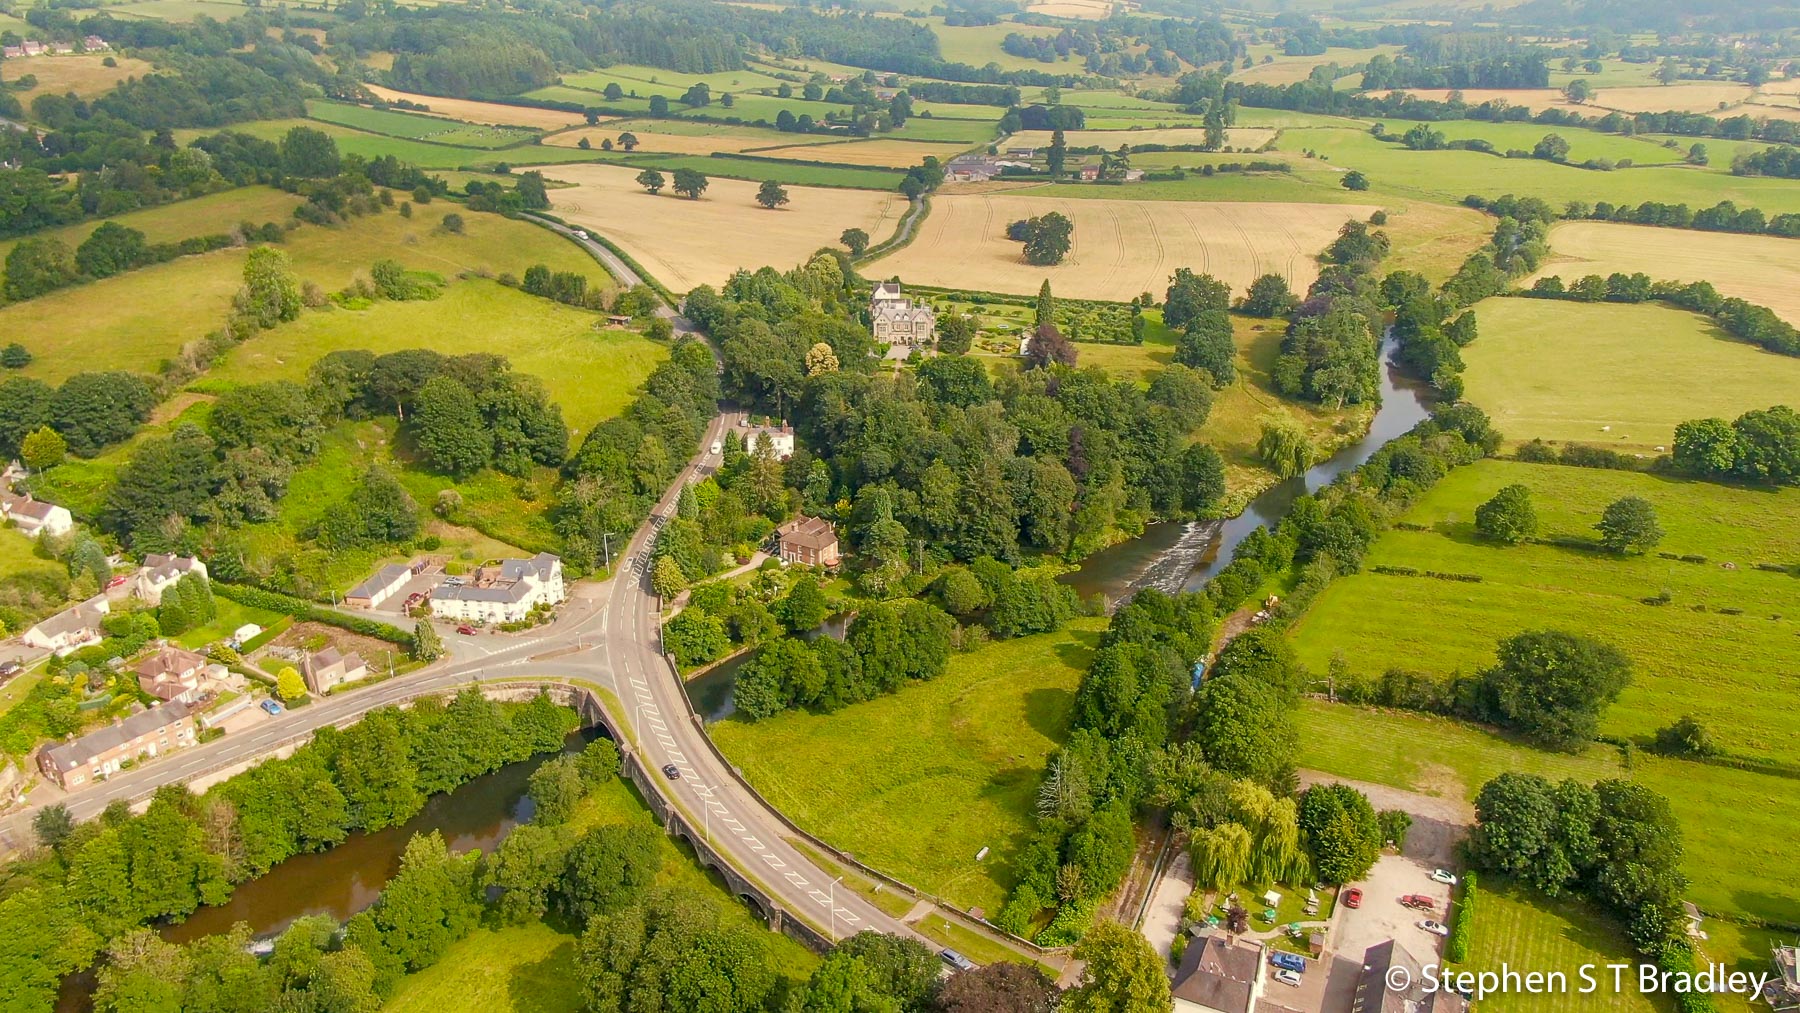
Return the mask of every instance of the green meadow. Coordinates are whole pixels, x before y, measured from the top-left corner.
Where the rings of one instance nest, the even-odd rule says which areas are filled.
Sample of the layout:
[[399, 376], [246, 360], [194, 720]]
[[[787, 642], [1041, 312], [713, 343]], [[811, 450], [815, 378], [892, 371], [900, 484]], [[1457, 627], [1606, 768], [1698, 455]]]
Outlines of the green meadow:
[[309, 118], [325, 122], [392, 137], [466, 147], [491, 149], [511, 147], [535, 140], [540, 131], [514, 126], [479, 125], [394, 110], [383, 110], [353, 104], [315, 100], [307, 104]]
[[[258, 225], [269, 221], [286, 222], [300, 202], [300, 197], [269, 187], [252, 186], [232, 189], [171, 203], [114, 215], [102, 220], [88, 221], [37, 232], [32, 236], [53, 238], [75, 249], [105, 220], [143, 232], [148, 243], [172, 242], [197, 236], [230, 232], [243, 221]], [[0, 240], [0, 264], [20, 240], [15, 239]]]
[[[603, 155], [599, 161], [642, 169], [651, 168], [666, 172], [684, 168], [694, 169], [706, 175], [760, 181], [772, 180], [782, 184], [884, 190], [895, 190], [905, 175], [902, 170], [789, 162], [746, 155], [682, 155], [639, 151], [629, 155], [616, 152]], [[828, 146], [817, 157], [829, 160]]]

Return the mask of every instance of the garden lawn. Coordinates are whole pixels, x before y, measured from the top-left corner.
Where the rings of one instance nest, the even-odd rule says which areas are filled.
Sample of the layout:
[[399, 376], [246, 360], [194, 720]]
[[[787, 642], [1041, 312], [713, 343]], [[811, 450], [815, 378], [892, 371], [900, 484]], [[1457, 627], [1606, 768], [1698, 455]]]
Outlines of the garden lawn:
[[[1729, 419], [1749, 410], [1794, 403], [1800, 391], [1800, 359], [1766, 352], [1731, 337], [1704, 316], [1659, 304], [1590, 304], [1513, 297], [1486, 299], [1475, 308], [1480, 336], [1462, 350], [1466, 399], [1488, 411], [1496, 427], [1513, 443], [1538, 438], [1561, 442], [1580, 442], [1650, 457], [1672, 444], [1675, 425], [1686, 420], [1716, 416]], [[1682, 234], [1671, 230], [1655, 230], [1677, 243]]]
[[[1639, 994], [1634, 973], [1628, 973], [1623, 991], [1613, 993], [1611, 973], [1603, 967], [1610, 963], [1635, 963], [1635, 956], [1616, 925], [1591, 906], [1573, 897], [1550, 899], [1521, 886], [1494, 879], [1482, 879], [1472, 924], [1469, 959], [1457, 969], [1475, 972], [1500, 970], [1504, 966], [1521, 970], [1561, 970], [1567, 978], [1567, 992], [1538, 994], [1508, 993], [1491, 996], [1480, 1004], [1485, 1013], [1561, 1013], [1573, 1006], [1608, 1013], [1668, 1013], [1676, 1008], [1667, 996]], [[1591, 995], [1577, 994], [1585, 985], [1576, 970], [1584, 965], [1596, 965], [1593, 973], [1601, 987]]]
[[[451, 947], [440, 962], [424, 972], [406, 976], [384, 1008], [388, 1013], [441, 1013], [452, 1010], [480, 1010], [484, 1013], [573, 1013], [581, 1009], [580, 976], [575, 962], [578, 937], [541, 923], [498, 929], [481, 928]], [[724, 888], [715, 876], [698, 865], [690, 851], [667, 836], [658, 835], [663, 861], [657, 884], [698, 890], [719, 906], [726, 926], [763, 931], [767, 926]], [[581, 805], [572, 822], [580, 828], [609, 823], [655, 822], [629, 783], [617, 779], [596, 790]], [[757, 936], [769, 951], [777, 973], [793, 981], [803, 981], [817, 964], [817, 957], [782, 934], [763, 932]]]
[[[1800, 719], [1790, 708], [1761, 705], [1791, 692], [1793, 673], [1800, 658], [1800, 583], [1789, 573], [1757, 570], [1757, 563], [1791, 566], [1800, 556], [1800, 490], [1747, 489], [1634, 473], [1488, 460], [1453, 471], [1404, 516], [1430, 531], [1386, 531], [1368, 553], [1363, 572], [1336, 581], [1323, 592], [1290, 634], [1303, 661], [1320, 673], [1340, 654], [1357, 675], [1377, 676], [1392, 666], [1444, 677], [1490, 665], [1496, 642], [1526, 629], [1554, 628], [1581, 632], [1613, 643], [1634, 662], [1633, 682], [1601, 719], [1601, 733], [1645, 740], [1683, 714], [1696, 714], [1729, 754], [1791, 762]], [[1476, 538], [1471, 522], [1475, 509], [1503, 486], [1517, 482], [1530, 489], [1543, 536], [1597, 537], [1592, 527], [1608, 503], [1630, 495], [1651, 501], [1667, 534], [1657, 551], [1705, 559], [1687, 563], [1654, 554], [1623, 556], [1545, 545], [1502, 547]], [[1378, 574], [1371, 569], [1382, 565], [1482, 576], [1480, 583]], [[1660, 607], [1643, 602], [1666, 591], [1673, 601]]]
[[[1484, 783], [1506, 770], [1587, 781], [1627, 777], [1667, 796], [1684, 833], [1689, 898], [1711, 916], [1748, 916], [1782, 924], [1800, 923], [1800, 873], [1786, 854], [1792, 842], [1792, 780], [1637, 753], [1628, 771], [1612, 747], [1595, 746], [1578, 755], [1544, 752], [1473, 725], [1437, 717], [1307, 701], [1300, 711], [1301, 766], [1340, 776], [1471, 801]], [[1768, 933], [1742, 929], [1709, 918], [1708, 957], [1742, 969], [1767, 968]]]
[[215, 596], [216, 616], [212, 622], [190, 630], [175, 638], [180, 645], [195, 651], [213, 642], [227, 639], [238, 629], [249, 622], [267, 628], [281, 618], [281, 613], [245, 606], [220, 596]]
[[379, 354], [414, 347], [428, 347], [448, 355], [493, 351], [506, 356], [517, 373], [531, 374], [542, 380], [553, 401], [561, 405], [567, 424], [582, 432], [621, 411], [650, 371], [668, 355], [668, 347], [631, 330], [594, 327], [600, 316], [477, 278], [451, 284], [436, 301], [380, 302], [365, 310], [336, 309], [303, 313], [300, 319], [259, 334], [231, 350], [226, 363], [212, 372], [209, 383], [242, 383], [281, 379], [303, 381], [314, 362], [331, 351], [362, 348]]
[[[831, 714], [791, 712], [753, 723], [732, 719], [711, 726], [715, 742], [763, 795], [806, 830], [877, 869], [961, 906], [998, 911], [1015, 879], [1011, 861], [1031, 833], [1037, 787], [1046, 758], [1066, 737], [1074, 692], [1105, 623], [1098, 619], [1077, 619], [1063, 632], [994, 643], [952, 658], [948, 672], [935, 680]], [[974, 857], [983, 847], [992, 849], [984, 862]]]

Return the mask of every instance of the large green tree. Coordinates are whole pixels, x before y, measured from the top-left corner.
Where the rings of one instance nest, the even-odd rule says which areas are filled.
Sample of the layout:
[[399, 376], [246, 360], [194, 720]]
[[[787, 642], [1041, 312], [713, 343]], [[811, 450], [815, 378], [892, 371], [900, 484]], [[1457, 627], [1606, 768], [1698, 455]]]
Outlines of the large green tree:
[[1631, 662], [1613, 646], [1593, 638], [1554, 629], [1522, 632], [1499, 643], [1495, 665], [1482, 670], [1478, 677], [1482, 695], [1482, 709], [1488, 719], [1520, 731], [1547, 748], [1575, 751], [1587, 744], [1596, 734], [1600, 712], [1630, 683]]
[[1632, 551], [1646, 552], [1659, 543], [1663, 536], [1653, 505], [1646, 499], [1634, 496], [1621, 498], [1608, 506], [1595, 527], [1601, 534], [1601, 542], [1607, 549], [1620, 554]]
[[492, 460], [494, 442], [473, 392], [458, 380], [440, 375], [428, 380], [418, 394], [412, 421], [413, 432], [426, 463], [435, 470], [456, 477], [468, 476], [486, 466]]
[[1063, 995], [1061, 1013], [1167, 1013], [1173, 1007], [1170, 985], [1162, 960], [1142, 935], [1122, 925], [1107, 920], [1090, 930], [1076, 947], [1075, 957], [1084, 964], [1078, 985]]
[[1525, 485], [1515, 483], [1504, 487], [1475, 510], [1475, 528], [1482, 536], [1505, 544], [1516, 545], [1534, 536], [1537, 530], [1537, 517], [1531, 501], [1530, 491]]

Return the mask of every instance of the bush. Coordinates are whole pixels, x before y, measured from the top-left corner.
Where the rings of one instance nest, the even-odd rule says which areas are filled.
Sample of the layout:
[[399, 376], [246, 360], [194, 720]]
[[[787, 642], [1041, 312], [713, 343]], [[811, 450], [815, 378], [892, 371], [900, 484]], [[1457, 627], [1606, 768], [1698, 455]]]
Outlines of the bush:
[[1461, 963], [1468, 959], [1469, 941], [1478, 893], [1478, 873], [1470, 872], [1463, 877], [1462, 896], [1453, 913], [1450, 928], [1450, 935], [1446, 944], [1444, 954], [1447, 961]]

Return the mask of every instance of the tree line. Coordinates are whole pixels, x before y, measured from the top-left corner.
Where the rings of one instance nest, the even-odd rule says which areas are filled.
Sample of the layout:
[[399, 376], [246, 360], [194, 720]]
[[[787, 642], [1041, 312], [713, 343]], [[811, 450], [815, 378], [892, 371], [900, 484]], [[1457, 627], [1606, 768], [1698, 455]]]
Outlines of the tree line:
[[63, 976], [89, 966], [102, 950], [150, 921], [185, 919], [202, 905], [224, 902], [235, 885], [260, 875], [290, 856], [335, 846], [350, 832], [399, 825], [417, 813], [427, 798], [511, 762], [558, 748], [577, 718], [542, 695], [524, 705], [497, 705], [470, 688], [449, 701], [422, 699], [407, 711], [384, 707], [347, 729], [325, 728], [290, 757], [268, 761], [196, 795], [179, 783], [160, 788], [143, 814], [134, 816], [124, 802], [113, 803], [100, 818], [76, 824], [60, 804], [41, 808], [33, 823], [40, 847], [12, 863], [9, 871], [15, 888], [0, 905], [7, 945], [0, 955], [0, 1000], [14, 1008], [49, 1008]]
[[1328, 264], [1292, 312], [1270, 380], [1282, 394], [1337, 408], [1375, 400], [1379, 395], [1381, 308], [1374, 272], [1390, 246], [1386, 235], [1362, 222], [1347, 221], [1323, 255]]
[[1758, 208], [1740, 208], [1731, 200], [1724, 200], [1711, 207], [1694, 211], [1686, 205], [1648, 201], [1635, 205], [1602, 202], [1569, 201], [1560, 212], [1539, 198], [1518, 198], [1508, 194], [1491, 200], [1472, 195], [1464, 199], [1463, 204], [1498, 215], [1523, 220], [1531, 218], [1548, 223], [1560, 220], [1592, 220], [1713, 231], [1774, 235], [1793, 238], [1800, 237], [1800, 214], [1786, 213], [1770, 216]]

